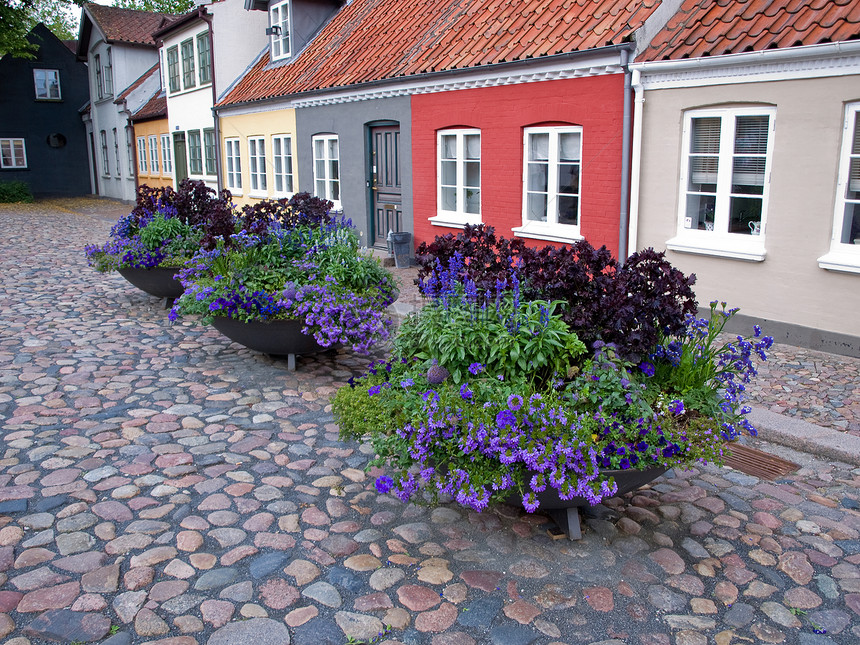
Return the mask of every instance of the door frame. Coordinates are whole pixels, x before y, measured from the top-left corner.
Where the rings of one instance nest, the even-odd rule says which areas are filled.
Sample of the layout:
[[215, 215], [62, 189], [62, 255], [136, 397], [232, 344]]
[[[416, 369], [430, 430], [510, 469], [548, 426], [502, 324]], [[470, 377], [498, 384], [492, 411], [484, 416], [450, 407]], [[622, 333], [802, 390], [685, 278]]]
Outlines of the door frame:
[[[174, 188], [178, 188], [180, 181], [188, 177], [188, 164], [186, 138], [186, 131], [176, 131], [172, 133], [174, 170]], [[183, 173], [180, 178], [179, 165], [180, 155], [182, 160], [182, 169]], [[181, 140], [181, 156], [179, 153], [180, 148], [178, 144]]]
[[[368, 232], [368, 247], [375, 247], [376, 232], [375, 227], [375, 209], [376, 205], [375, 194], [373, 190], [373, 129], [377, 127], [391, 127], [396, 126], [399, 130], [401, 127], [401, 121], [392, 119], [382, 119], [370, 121], [365, 123], [365, 145], [366, 149], [365, 156], [366, 195]], [[401, 205], [402, 203], [402, 185], [401, 187]], [[399, 164], [400, 155], [398, 155], [398, 162]], [[400, 170], [402, 178], [402, 167]]]

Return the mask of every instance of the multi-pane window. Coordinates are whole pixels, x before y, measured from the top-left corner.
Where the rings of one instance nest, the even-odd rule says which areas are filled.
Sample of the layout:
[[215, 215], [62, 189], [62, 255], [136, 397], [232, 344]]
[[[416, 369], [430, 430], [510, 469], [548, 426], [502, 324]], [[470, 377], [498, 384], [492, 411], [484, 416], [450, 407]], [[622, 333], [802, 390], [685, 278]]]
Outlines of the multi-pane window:
[[170, 135], [166, 134], [160, 134], [162, 166], [162, 174], [168, 175], [173, 173], [172, 148]]
[[731, 109], [689, 113], [685, 120], [685, 156], [682, 169], [681, 229], [713, 232], [715, 236], [736, 235], [748, 238], [764, 234], [771, 156], [773, 125], [773, 111], [758, 109]]
[[180, 91], [180, 82], [178, 50], [178, 46], [172, 46], [167, 51], [167, 60], [169, 87], [170, 92], [172, 93]]
[[582, 134], [581, 128], [569, 127], [527, 128], [524, 133], [524, 226], [528, 227], [530, 222], [580, 227], [580, 193]]
[[340, 208], [339, 156], [338, 135], [318, 135], [313, 137], [314, 184], [316, 195], [321, 198], [330, 200], [335, 204], [335, 208]]
[[158, 138], [155, 134], [148, 137], [149, 147], [150, 171], [152, 175], [159, 174], [158, 142]]
[[265, 137], [248, 137], [249, 155], [249, 167], [251, 184], [250, 189], [254, 192], [265, 192], [267, 188], [266, 171], [266, 166]]
[[95, 71], [96, 83], [96, 87], [97, 97], [100, 99], [104, 98], [103, 85], [102, 76], [103, 78], [103, 72], [100, 60], [100, 55], [96, 54], [94, 57], [94, 62], [93, 66]]
[[225, 139], [226, 165], [226, 184], [229, 189], [237, 191], [241, 191], [242, 187], [240, 141], [237, 137], [233, 139]]
[[144, 174], [148, 172], [147, 158], [146, 137], [137, 137], [137, 143], [138, 171], [140, 174]]
[[272, 29], [271, 42], [271, 59], [274, 60], [291, 56], [290, 41], [290, 1], [286, 0], [270, 7], [270, 25]]
[[133, 127], [129, 125], [125, 127], [126, 139], [126, 147], [127, 159], [129, 170], [129, 178], [133, 180], [134, 158], [134, 136]]
[[23, 138], [0, 138], [0, 167], [12, 169], [17, 168], [27, 168], [25, 143]]
[[437, 139], [438, 162], [437, 173], [438, 180], [437, 193], [438, 215], [454, 217], [465, 222], [480, 222], [480, 197], [481, 155], [480, 130], [443, 130], [438, 132]]
[[104, 96], [113, 96], [112, 60], [111, 48], [107, 48], [107, 62], [103, 70], [104, 92]]
[[860, 273], [860, 102], [846, 105], [846, 113], [842, 137], [842, 143], [832, 235], [830, 252], [818, 259], [819, 266], [826, 269], [855, 273]]
[[36, 99], [51, 100], [60, 100], [61, 96], [59, 70], [47, 69], [33, 69], [34, 78], [35, 92]]
[[202, 85], [211, 82], [211, 66], [209, 42], [209, 32], [204, 32], [196, 36], [197, 50], [199, 83]]
[[119, 147], [118, 135], [117, 128], [113, 128], [112, 130], [115, 153], [116, 175], [119, 178], [122, 174], [121, 169], [121, 165]]
[[200, 130], [192, 130], [187, 132], [189, 165], [189, 173], [195, 175], [203, 175], [203, 162]]
[[293, 183], [293, 174], [291, 148], [291, 137], [288, 135], [278, 135], [272, 137], [273, 151], [274, 183], [275, 193], [279, 195], [289, 195], [294, 192]]
[[100, 130], [100, 141], [102, 153], [102, 170], [104, 175], [110, 176], [109, 154], [108, 152], [107, 135], [105, 130]]
[[196, 86], [195, 71], [194, 48], [193, 38], [182, 42], [180, 46], [181, 50], [183, 85], [183, 89], [188, 89]]
[[215, 139], [215, 134], [213, 129], [205, 129], [203, 132], [203, 140], [205, 167], [205, 173], [208, 175], [216, 175], [216, 162]]

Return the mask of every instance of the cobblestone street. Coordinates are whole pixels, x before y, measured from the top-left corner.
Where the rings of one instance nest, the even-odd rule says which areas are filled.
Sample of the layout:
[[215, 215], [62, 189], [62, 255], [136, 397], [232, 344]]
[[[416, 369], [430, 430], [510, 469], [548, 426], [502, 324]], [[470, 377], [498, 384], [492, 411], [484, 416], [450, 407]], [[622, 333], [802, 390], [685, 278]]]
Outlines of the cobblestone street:
[[[479, 514], [455, 506], [412, 506], [375, 492], [362, 445], [340, 442], [327, 398], [371, 360], [343, 351], [298, 358], [295, 373], [279, 361], [233, 344], [218, 332], [183, 319], [170, 325], [164, 303], [137, 290], [117, 274], [101, 275], [85, 265], [84, 243], [105, 241], [113, 221], [130, 207], [108, 201], [82, 199], [29, 205], [0, 205], [2, 276], [0, 298], [0, 643], [90, 642], [114, 645], [342, 645], [359, 641], [429, 645], [744, 645], [748, 643], [847, 645], [860, 642], [860, 467], [759, 445], [801, 465], [801, 469], [773, 483], [714, 465], [667, 474], [635, 493], [585, 511], [582, 541], [552, 540], [547, 518], [504, 505]], [[754, 404], [860, 435], [860, 360], [775, 346], [776, 360], [766, 368]]]

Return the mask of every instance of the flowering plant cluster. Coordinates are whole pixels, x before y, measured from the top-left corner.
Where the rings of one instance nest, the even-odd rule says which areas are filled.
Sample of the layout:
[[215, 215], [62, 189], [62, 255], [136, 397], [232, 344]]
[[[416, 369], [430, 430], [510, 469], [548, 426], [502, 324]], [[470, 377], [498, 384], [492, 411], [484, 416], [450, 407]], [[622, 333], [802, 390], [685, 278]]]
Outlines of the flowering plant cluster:
[[[215, 222], [220, 232], [178, 273], [185, 290], [170, 312], [171, 321], [184, 314], [200, 315], [205, 324], [217, 316], [249, 321], [266, 321], [282, 319], [301, 319], [304, 323], [303, 332], [312, 335], [324, 348], [341, 343], [365, 354], [371, 345], [389, 337], [391, 322], [384, 310], [394, 300], [396, 289], [392, 278], [376, 260], [359, 252], [359, 239], [349, 221], [335, 220], [328, 215], [329, 203], [322, 215], [317, 211], [318, 204], [306, 195], [293, 205], [285, 200], [263, 202], [247, 209], [237, 217], [231, 231], [225, 222]], [[301, 202], [309, 205], [307, 214], [298, 211]]]
[[[592, 505], [618, 491], [610, 471], [686, 466], [701, 461], [720, 462], [725, 439], [735, 438], [738, 429], [755, 430], [742, 417], [749, 409], [741, 406], [745, 383], [754, 376], [753, 355], [763, 360], [772, 341], [757, 328], [752, 339], [741, 337], [720, 347], [717, 337], [733, 312], [712, 308], [710, 320], [685, 315], [686, 305], [675, 307], [672, 319], [651, 325], [659, 331], [643, 352], [641, 334], [629, 334], [632, 348], [614, 335], [590, 341], [590, 352], [580, 338], [589, 335], [570, 323], [569, 301], [537, 298], [525, 287], [528, 279], [520, 262], [510, 262], [505, 269], [469, 256], [468, 243], [452, 251], [449, 257], [426, 261], [420, 287], [429, 302], [402, 324], [390, 361], [378, 363], [337, 393], [332, 404], [344, 438], [369, 440], [376, 455], [373, 465], [388, 466], [389, 473], [377, 479], [376, 488], [408, 501], [420, 493], [445, 494], [478, 512], [494, 501], [519, 501], [530, 513], [539, 507], [541, 495], [552, 489], [560, 499], [583, 498]], [[639, 262], [663, 264], [662, 259], [643, 251]], [[486, 244], [479, 238], [470, 242], [481, 253]], [[670, 279], [684, 285], [692, 282], [682, 276]]]
[[152, 188], [143, 184], [138, 190], [135, 208], [128, 215], [121, 217], [111, 230], [110, 239], [103, 245], [86, 245], [85, 250], [89, 264], [101, 272], [125, 268], [179, 268], [199, 250], [207, 222], [215, 213], [223, 212], [232, 217], [233, 209], [230, 192], [224, 191], [219, 197], [202, 182], [185, 179], [180, 183], [178, 192], [169, 187]]

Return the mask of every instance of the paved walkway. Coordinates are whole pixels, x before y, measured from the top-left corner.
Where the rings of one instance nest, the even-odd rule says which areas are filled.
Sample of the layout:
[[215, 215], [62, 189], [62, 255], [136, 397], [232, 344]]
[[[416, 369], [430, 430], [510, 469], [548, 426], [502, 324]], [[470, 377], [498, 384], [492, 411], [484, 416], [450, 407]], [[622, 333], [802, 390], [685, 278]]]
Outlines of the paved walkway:
[[358, 640], [428, 645], [521, 644], [685, 645], [767, 643], [818, 645], [857, 643], [860, 632], [860, 468], [780, 449], [804, 467], [776, 484], [711, 466], [666, 475], [635, 495], [589, 510], [582, 542], [552, 541], [544, 519], [504, 506], [478, 515], [453, 506], [425, 509], [376, 494], [362, 469], [368, 458], [360, 445], [339, 443], [326, 398], [367, 363], [366, 359], [339, 352], [299, 359], [298, 371], [230, 343], [216, 332], [184, 321], [170, 326], [162, 303], [130, 287], [118, 276], [101, 276], [86, 267], [82, 245], [105, 238], [112, 219], [126, 208], [92, 200], [75, 200], [64, 205], [0, 206], [1, 275], [0, 310], [0, 641], [13, 645], [54, 642], [155, 643], [162, 645], [340, 645]]

